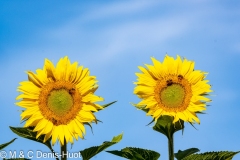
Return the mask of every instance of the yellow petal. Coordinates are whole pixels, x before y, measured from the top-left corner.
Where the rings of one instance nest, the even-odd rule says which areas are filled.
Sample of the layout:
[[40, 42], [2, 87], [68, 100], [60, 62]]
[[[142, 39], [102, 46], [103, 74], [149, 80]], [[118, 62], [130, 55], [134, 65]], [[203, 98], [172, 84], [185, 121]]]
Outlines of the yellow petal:
[[49, 132], [45, 135], [43, 143], [44, 141], [44, 143], [52, 136], [52, 132], [53, 131]]
[[96, 119], [92, 112], [88, 112], [83, 110], [81, 110], [78, 115], [79, 119], [80, 117], [81, 122], [91, 122], [95, 120], [96, 120]]
[[69, 125], [63, 125], [63, 128], [65, 137], [67, 144], [70, 140], [70, 143], [74, 144], [73, 143], [73, 136], [71, 132], [69, 131], [68, 126]]
[[44, 129], [46, 126], [48, 122], [49, 121], [43, 118], [38, 122], [38, 123], [34, 129], [33, 131], [35, 131], [44, 130]]
[[182, 64], [181, 75], [184, 76], [188, 76], [188, 74], [189, 74], [193, 71], [194, 67], [194, 62], [193, 61], [189, 61], [185, 59], [184, 60]]
[[176, 71], [175, 62], [174, 58], [167, 55], [166, 54], [164, 61], [163, 62], [163, 66], [167, 68], [167, 73], [170, 74], [176, 74]]
[[[82, 133], [85, 134], [86, 134], [85, 128], [81, 121], [77, 120], [75, 121], [77, 125], [77, 127], [79, 127]], [[78, 118], [77, 117], [77, 119], [78, 119]]]
[[55, 68], [53, 64], [50, 60], [46, 59], [45, 58], [44, 68], [42, 69], [46, 72], [44, 73], [47, 73], [47, 78], [49, 78], [53, 80], [54, 82], [56, 80], [55, 75]]
[[38, 113], [41, 112], [38, 110], [40, 109], [36, 107], [32, 107], [30, 108], [29, 108], [25, 110], [21, 113], [21, 118], [22, 116], [21, 120], [31, 117], [36, 119], [39, 118], [39, 119], [43, 117], [42, 116], [36, 117], [32, 116], [36, 114], [39, 115]]
[[83, 103], [84, 102], [88, 102], [93, 103], [99, 101], [103, 101], [104, 99], [102, 97], [94, 95], [95, 94], [91, 93], [87, 95], [82, 98]]
[[75, 84], [75, 81], [73, 80], [75, 80], [78, 73], [78, 67], [77, 69], [78, 65], [78, 64], [79, 63], [75, 62], [71, 65], [71, 71], [69, 76], [69, 80], [70, 82]]
[[29, 81], [30, 81], [40, 88], [44, 85], [42, 81], [41, 83], [41, 81], [37, 75], [30, 71], [27, 71]]
[[65, 136], [63, 126], [64, 125], [60, 125], [56, 127], [58, 133], [58, 137], [61, 144], [62, 147], [65, 143], [64, 142], [64, 140]]
[[195, 84], [200, 81], [204, 78], [204, 74], [200, 71], [195, 71], [191, 72], [187, 78], [188, 80], [191, 84]]
[[56, 142], [58, 137], [58, 132], [59, 134], [58, 130], [58, 126], [53, 126], [52, 133], [52, 144], [53, 146]]
[[44, 129], [44, 131], [45, 134], [51, 133], [51, 132], [53, 128], [53, 123], [50, 121], [49, 120]]

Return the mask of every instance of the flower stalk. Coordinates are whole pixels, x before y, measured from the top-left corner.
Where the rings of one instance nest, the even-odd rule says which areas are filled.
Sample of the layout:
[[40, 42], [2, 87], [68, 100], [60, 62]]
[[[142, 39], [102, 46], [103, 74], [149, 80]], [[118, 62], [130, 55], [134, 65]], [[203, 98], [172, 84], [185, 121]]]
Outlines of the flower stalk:
[[61, 146], [61, 158], [62, 156], [61, 160], [67, 160], [67, 144], [65, 138], [64, 141], [64, 145]]
[[173, 134], [169, 136], [168, 139], [168, 146], [169, 156], [169, 160], [174, 160], [174, 147]]

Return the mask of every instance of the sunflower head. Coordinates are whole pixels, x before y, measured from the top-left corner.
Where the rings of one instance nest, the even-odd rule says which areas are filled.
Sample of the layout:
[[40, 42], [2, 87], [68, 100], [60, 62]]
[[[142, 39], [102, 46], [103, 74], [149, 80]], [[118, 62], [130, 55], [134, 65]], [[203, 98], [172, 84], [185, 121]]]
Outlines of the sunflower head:
[[178, 55], [176, 59], [167, 55], [166, 55], [162, 63], [154, 58], [151, 58], [154, 65], [146, 65], [146, 68], [140, 66], [141, 73], [136, 73], [138, 78], [136, 83], [135, 81], [136, 86], [133, 93], [143, 100], [135, 106], [146, 111], [147, 111], [147, 115], [151, 115], [156, 121], [161, 116], [165, 115], [174, 117], [173, 124], [180, 119], [187, 122], [194, 123], [194, 122], [201, 123], [196, 114], [197, 113], [206, 110], [206, 102], [209, 102], [211, 100], [205, 96], [211, 91], [211, 87], [208, 83], [208, 80], [205, 80], [206, 76], [206, 72], [203, 72], [199, 70], [194, 70], [194, 62], [186, 59], [182, 60]]
[[21, 83], [17, 90], [23, 93], [15, 99], [21, 100], [15, 104], [25, 109], [21, 115], [21, 120], [26, 120], [24, 127], [34, 127], [34, 131], [38, 132], [36, 138], [43, 134], [45, 143], [51, 136], [53, 146], [58, 139], [62, 145], [64, 145], [64, 141], [74, 143], [74, 137], [77, 141], [79, 137], [83, 138], [85, 131], [84, 124], [87, 124], [98, 121], [93, 113], [104, 108], [95, 102], [104, 100], [102, 98], [94, 94], [98, 87], [95, 75], [90, 77], [89, 69], [78, 65], [77, 61], [71, 64], [67, 56], [59, 60], [55, 68], [51, 61], [45, 58], [45, 63], [42, 69], [37, 69], [35, 73], [27, 70], [28, 77], [28, 81], [19, 82]]

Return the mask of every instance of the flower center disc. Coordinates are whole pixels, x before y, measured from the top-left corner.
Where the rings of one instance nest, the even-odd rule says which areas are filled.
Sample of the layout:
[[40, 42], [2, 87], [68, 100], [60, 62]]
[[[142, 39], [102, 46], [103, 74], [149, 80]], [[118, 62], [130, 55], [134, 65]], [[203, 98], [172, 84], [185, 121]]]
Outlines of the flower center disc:
[[50, 109], [51, 110], [58, 116], [62, 116], [68, 112], [72, 107], [74, 102], [72, 97], [66, 89], [59, 89], [57, 90], [53, 90], [51, 91], [49, 96], [48, 97], [47, 104]]
[[192, 93], [191, 84], [181, 75], [167, 75], [167, 76], [160, 80], [158, 82], [156, 86], [154, 91], [155, 93], [155, 97], [158, 103], [158, 106], [167, 112], [180, 112], [186, 110], [188, 107], [192, 97]]
[[160, 93], [160, 97], [162, 104], [165, 104], [163, 105], [169, 108], [178, 108], [183, 104], [185, 96], [185, 90], [182, 85], [177, 84], [173, 84], [169, 86], [168, 85], [165, 89], [164, 87]]
[[67, 124], [76, 117], [79, 112], [81, 109], [83, 104], [82, 102], [82, 98], [80, 93], [74, 84], [68, 82], [62, 81], [55, 81], [57, 82], [53, 82], [46, 84], [48, 85], [43, 86], [41, 92], [39, 96], [39, 109], [41, 113], [46, 119], [50, 121], [55, 125], [57, 126], [63, 124]]

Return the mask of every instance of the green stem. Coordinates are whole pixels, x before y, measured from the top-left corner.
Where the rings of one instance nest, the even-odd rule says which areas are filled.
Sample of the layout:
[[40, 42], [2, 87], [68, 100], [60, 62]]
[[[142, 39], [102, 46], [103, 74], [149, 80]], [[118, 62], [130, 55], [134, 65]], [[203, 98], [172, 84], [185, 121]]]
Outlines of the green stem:
[[59, 159], [56, 154], [54, 150], [51, 148], [50, 149], [56, 158], [56, 160], [60, 160]]
[[168, 144], [169, 156], [169, 160], [174, 160], [174, 147], [173, 134], [171, 135], [169, 135], [168, 140]]
[[64, 144], [65, 145], [61, 146], [61, 153], [62, 157], [61, 155], [61, 160], [67, 160], [67, 144], [65, 138], [64, 140]]

